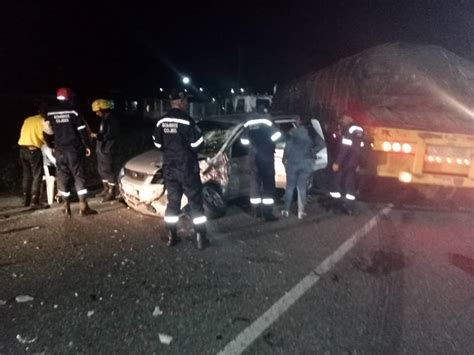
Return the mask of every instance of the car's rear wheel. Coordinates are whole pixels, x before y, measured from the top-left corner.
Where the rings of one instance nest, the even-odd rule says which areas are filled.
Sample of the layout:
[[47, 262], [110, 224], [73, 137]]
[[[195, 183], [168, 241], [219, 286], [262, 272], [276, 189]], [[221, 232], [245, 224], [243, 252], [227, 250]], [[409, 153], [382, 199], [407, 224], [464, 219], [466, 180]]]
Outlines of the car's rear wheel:
[[226, 204], [220, 191], [218, 187], [214, 185], [210, 184], [203, 185], [203, 196], [205, 213], [208, 219], [215, 219], [223, 216], [226, 212]]

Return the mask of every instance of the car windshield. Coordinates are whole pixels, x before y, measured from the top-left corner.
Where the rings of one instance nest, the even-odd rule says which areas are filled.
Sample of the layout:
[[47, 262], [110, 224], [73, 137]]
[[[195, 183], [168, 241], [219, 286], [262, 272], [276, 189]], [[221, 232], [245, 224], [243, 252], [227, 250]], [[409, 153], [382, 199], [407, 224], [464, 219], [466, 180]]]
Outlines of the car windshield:
[[202, 132], [204, 140], [204, 144], [200, 151], [200, 153], [206, 156], [210, 156], [215, 155], [230, 136], [232, 132], [235, 127], [235, 124], [230, 122], [220, 122], [208, 120], [204, 120], [197, 123]]

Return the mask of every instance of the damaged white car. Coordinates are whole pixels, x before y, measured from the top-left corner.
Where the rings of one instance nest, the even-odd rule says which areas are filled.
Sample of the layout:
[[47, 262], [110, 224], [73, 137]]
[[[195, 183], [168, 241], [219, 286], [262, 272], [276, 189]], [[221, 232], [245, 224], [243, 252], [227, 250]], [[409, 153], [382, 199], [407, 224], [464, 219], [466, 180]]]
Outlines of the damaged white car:
[[[205, 211], [208, 218], [216, 218], [225, 215], [227, 203], [236, 198], [249, 195], [250, 181], [250, 175], [248, 161], [248, 146], [242, 145], [240, 139], [244, 124], [249, 118], [258, 118], [256, 114], [251, 116], [247, 115], [230, 115], [207, 118], [197, 123], [203, 133], [204, 143], [198, 155], [203, 185], [203, 194]], [[131, 159], [125, 164], [120, 173], [119, 182], [121, 193], [127, 205], [136, 210], [147, 215], [164, 216], [167, 202], [166, 191], [163, 183], [162, 172], [162, 152], [156, 149], [152, 149]], [[275, 179], [277, 188], [284, 188], [286, 184], [286, 175], [282, 160], [284, 145], [284, 138], [275, 144]], [[296, 116], [272, 116], [271, 119], [283, 134], [289, 131], [295, 124]], [[313, 167], [314, 171], [326, 168], [328, 159], [327, 149], [323, 148], [316, 155]], [[318, 120], [312, 120], [313, 125], [320, 136], [325, 139]], [[183, 195], [182, 203], [183, 209], [188, 202]]]

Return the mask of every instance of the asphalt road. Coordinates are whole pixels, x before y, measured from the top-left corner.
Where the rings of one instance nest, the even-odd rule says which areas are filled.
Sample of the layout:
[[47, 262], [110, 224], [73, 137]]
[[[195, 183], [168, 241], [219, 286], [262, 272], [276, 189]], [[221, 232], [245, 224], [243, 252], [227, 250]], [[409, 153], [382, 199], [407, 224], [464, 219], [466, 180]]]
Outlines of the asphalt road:
[[[140, 215], [116, 202], [102, 205], [92, 201], [101, 213], [95, 217], [80, 218], [74, 205], [72, 218], [63, 217], [57, 208], [34, 212], [20, 212], [15, 207], [19, 200], [3, 198], [0, 202], [0, 354], [42, 353], [47, 354], [160, 354], [232, 354], [384, 354], [389, 353], [474, 354], [474, 223], [472, 212], [453, 212], [431, 208], [408, 208], [388, 206], [384, 203], [360, 203], [356, 216], [341, 216], [327, 212], [314, 201], [310, 206], [308, 219], [300, 221], [294, 216], [270, 224], [253, 219], [236, 206], [231, 207], [225, 217], [208, 223], [213, 246], [199, 252], [191, 239], [183, 234], [182, 243], [169, 250], [161, 239], [165, 236], [162, 220]], [[32, 300], [20, 303], [15, 298], [21, 295], [31, 296]]]

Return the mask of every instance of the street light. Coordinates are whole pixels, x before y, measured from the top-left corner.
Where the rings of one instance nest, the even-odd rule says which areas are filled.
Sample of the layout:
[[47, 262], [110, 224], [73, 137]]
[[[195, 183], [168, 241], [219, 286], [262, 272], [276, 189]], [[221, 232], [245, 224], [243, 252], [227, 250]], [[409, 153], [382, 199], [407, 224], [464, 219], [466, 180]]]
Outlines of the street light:
[[233, 88], [232, 87], [230, 91], [232, 95], [233, 94], [235, 93], [235, 92]]
[[163, 88], [160, 87], [159, 90], [161, 92], [163, 92]]
[[190, 83], [190, 78], [186, 76], [185, 75], [182, 79], [183, 84], [184, 84], [186, 85]]
[[243, 93], [246, 91], [242, 88], [240, 88], [240, 92]]
[[201, 86], [199, 89], [200, 92], [203, 92], [203, 88]]

